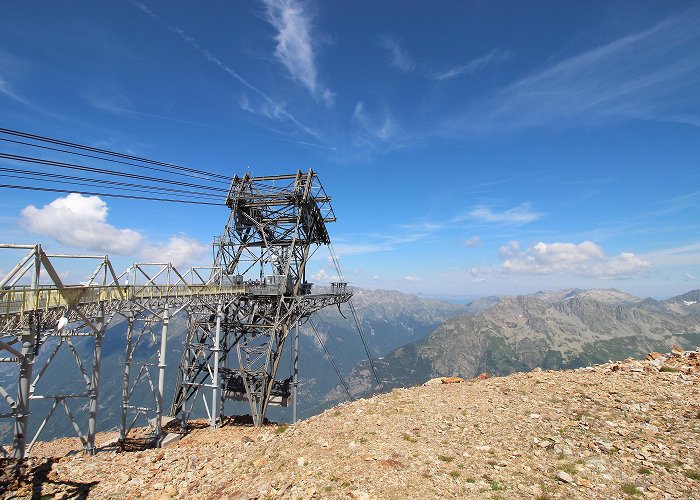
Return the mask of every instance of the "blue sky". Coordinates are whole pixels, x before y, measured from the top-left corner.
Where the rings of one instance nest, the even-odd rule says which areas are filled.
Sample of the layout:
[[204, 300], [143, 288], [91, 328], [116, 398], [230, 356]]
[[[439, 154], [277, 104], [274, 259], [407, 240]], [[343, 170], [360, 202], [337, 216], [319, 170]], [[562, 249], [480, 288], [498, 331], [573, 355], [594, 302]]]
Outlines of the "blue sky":
[[[615, 287], [638, 295], [664, 297], [699, 287], [700, 269], [700, 2], [326, 2], [265, 0], [260, 2], [144, 2], [2, 2], [0, 21], [0, 111], [2, 126], [226, 174], [277, 174], [313, 167], [332, 196], [338, 221], [329, 228], [347, 279], [355, 285], [445, 296], [512, 294], [567, 287]], [[210, 260], [209, 241], [223, 228], [227, 215], [224, 207], [198, 207], [4, 190], [0, 191], [0, 230], [6, 242], [43, 243], [51, 250], [110, 254], [117, 266], [165, 256], [184, 267]], [[310, 267], [318, 283], [334, 274], [321, 254]], [[9, 270], [20, 255], [1, 255], [0, 270]]]

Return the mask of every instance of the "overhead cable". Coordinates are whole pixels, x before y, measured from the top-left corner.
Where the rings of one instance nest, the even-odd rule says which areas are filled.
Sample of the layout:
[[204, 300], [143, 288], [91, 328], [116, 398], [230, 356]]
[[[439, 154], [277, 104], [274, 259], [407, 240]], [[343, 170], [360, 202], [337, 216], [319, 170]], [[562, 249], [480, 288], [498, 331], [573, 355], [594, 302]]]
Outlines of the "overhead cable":
[[350, 400], [354, 400], [350, 392], [349, 388], [344, 379], [333, 357], [327, 348], [327, 347], [316, 327], [312, 320], [307, 321], [310, 325], [320, 345], [327, 356], [341, 383], [347, 395]]
[[196, 188], [227, 193], [229, 189], [214, 187], [198, 184], [141, 175], [124, 172], [119, 172], [93, 167], [38, 158], [16, 155], [0, 152], [0, 158], [15, 161], [38, 164], [76, 170], [84, 171], [106, 175], [119, 176], [127, 177], [142, 180]]
[[13, 136], [70, 147], [83, 150], [114, 156], [121, 158], [132, 160], [165, 167], [175, 170], [185, 171], [186, 172], [214, 177], [228, 181], [230, 180], [228, 176], [216, 173], [185, 167], [171, 163], [156, 161], [141, 157], [116, 152], [103, 149], [51, 138], [5, 128], [0, 128], [0, 133]]
[[[380, 379], [367, 341], [358, 316], [351, 298], [347, 302], [350, 308], [356, 327], [361, 339], [371, 370], [380, 390], [383, 386], [383, 385]], [[331, 243], [329, 241], [328, 245], [329, 251], [337, 274], [340, 280], [344, 282], [345, 281], [339, 264], [337, 256]]]
[[82, 191], [53, 188], [47, 188], [35, 186], [22, 186], [16, 185], [0, 184], [0, 188], [28, 190], [49, 192], [70, 193], [74, 193], [86, 195], [111, 197], [141, 200], [167, 202], [201, 205], [219, 206], [223, 204], [210, 202], [179, 199], [172, 199], [149, 197], [124, 195], [113, 193], [106, 193]]
[[35, 180], [50, 182], [44, 178], [65, 180], [69, 184], [95, 186], [115, 186], [121, 189], [128, 190], [157, 193], [161, 192], [183, 194], [199, 197], [221, 198], [220, 194], [177, 189], [161, 186], [129, 183], [109, 180], [58, 174], [56, 173], [17, 169], [0, 167], [0, 172], [8, 172], [5, 177]]
[[[186, 176], [192, 177], [190, 173], [173, 172], [165, 169], [143, 165], [136, 163], [118, 160], [116, 159], [72, 151], [65, 149], [57, 148], [21, 141], [0, 137], [0, 141], [28, 146], [53, 151], [89, 158], [120, 164], [171, 174]], [[224, 181], [221, 179], [212, 179], [202, 176], [197, 176], [198, 179], [211, 182], [224, 183], [228, 183], [230, 181]]]

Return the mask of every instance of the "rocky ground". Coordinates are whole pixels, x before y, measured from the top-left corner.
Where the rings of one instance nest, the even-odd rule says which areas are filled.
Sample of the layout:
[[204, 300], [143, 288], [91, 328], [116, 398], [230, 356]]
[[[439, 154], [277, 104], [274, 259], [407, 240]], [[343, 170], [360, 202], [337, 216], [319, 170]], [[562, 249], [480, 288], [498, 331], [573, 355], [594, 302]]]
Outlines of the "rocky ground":
[[75, 441], [38, 445], [33, 454], [49, 457], [28, 459], [17, 474], [17, 465], [4, 461], [0, 487], [3, 498], [74, 498], [278, 498], [513, 498], [700, 498], [700, 353], [677, 351], [668, 355], [652, 353], [643, 361], [630, 360], [571, 371], [536, 371], [499, 378], [480, 377], [469, 381], [435, 379], [424, 385], [349, 403], [288, 427], [271, 425], [260, 429], [231, 424], [213, 432], [201, 425], [172, 447], [120, 453], [106, 450], [92, 457], [78, 453], [63, 457]]

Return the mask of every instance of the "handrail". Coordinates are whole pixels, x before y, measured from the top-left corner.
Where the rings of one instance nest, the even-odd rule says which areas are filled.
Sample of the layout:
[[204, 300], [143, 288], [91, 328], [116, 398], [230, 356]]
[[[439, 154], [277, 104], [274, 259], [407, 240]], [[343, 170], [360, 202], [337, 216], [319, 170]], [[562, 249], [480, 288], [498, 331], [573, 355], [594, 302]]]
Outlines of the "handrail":
[[[66, 307], [70, 304], [79, 305], [120, 302], [151, 299], [170, 299], [224, 295], [242, 295], [248, 293], [258, 294], [277, 293], [281, 294], [284, 290], [284, 286], [252, 286], [243, 284], [220, 285], [216, 284], [152, 284], [148, 285], [86, 285], [66, 286], [62, 288], [43, 286], [38, 288], [16, 287], [0, 290], [0, 317], [27, 313], [35, 311], [45, 311]], [[330, 294], [341, 294], [349, 292], [347, 287], [331, 287]], [[317, 290], [310, 295], [324, 295], [328, 292]]]
[[108, 302], [117, 302], [141, 299], [167, 299], [197, 296], [209, 296], [227, 294], [245, 294], [245, 285], [167, 285], [153, 284], [145, 286], [132, 285], [128, 286], [109, 285], [105, 286], [68, 286], [61, 289], [56, 287], [24, 288], [13, 288], [0, 291], [0, 316], [5, 315], [23, 314], [34, 311], [46, 311], [66, 306], [70, 304], [79, 305]]

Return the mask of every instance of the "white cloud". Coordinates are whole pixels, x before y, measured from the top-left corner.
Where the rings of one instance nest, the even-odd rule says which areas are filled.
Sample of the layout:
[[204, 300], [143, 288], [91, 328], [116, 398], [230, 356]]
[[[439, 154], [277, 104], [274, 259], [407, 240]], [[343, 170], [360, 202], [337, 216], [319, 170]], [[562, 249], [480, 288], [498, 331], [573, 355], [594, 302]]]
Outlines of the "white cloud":
[[375, 281], [379, 280], [380, 278], [380, 276], [379, 275], [375, 275], [371, 278]]
[[326, 269], [321, 268], [318, 272], [313, 275], [312, 274], [312, 279], [316, 282], [323, 282], [328, 281], [329, 278], [325, 270]]
[[499, 255], [502, 259], [506, 259], [517, 255], [520, 249], [520, 244], [516, 241], [510, 241], [505, 245], [501, 246], [499, 249]]
[[166, 245], [147, 245], [141, 250], [140, 254], [143, 258], [153, 262], [164, 263], [171, 262], [175, 267], [185, 266], [189, 267], [206, 253], [209, 247], [195, 240], [182, 235], [172, 236]]
[[311, 276], [314, 283], [327, 284], [335, 281], [339, 281], [338, 276], [334, 274], [330, 275], [327, 272], [324, 268], [320, 268], [318, 272]]
[[483, 56], [474, 59], [465, 64], [456, 66], [435, 75], [434, 79], [440, 81], [453, 78], [464, 75], [470, 75], [488, 65], [503, 62], [510, 58], [513, 52], [498, 49], [494, 49]]
[[499, 253], [503, 261], [502, 267], [506, 271], [519, 274], [556, 274], [567, 273], [590, 277], [609, 279], [614, 278], [628, 278], [640, 275], [651, 270], [652, 264], [628, 252], [623, 252], [616, 256], [607, 256], [600, 246], [590, 241], [585, 241], [579, 244], [571, 243], [546, 243], [540, 242], [524, 251], [520, 251], [519, 243], [513, 241], [501, 247]]
[[41, 208], [30, 205], [21, 210], [20, 226], [27, 231], [49, 237], [67, 246], [112, 254], [143, 258], [151, 261], [170, 262], [177, 266], [190, 265], [204, 255], [209, 247], [182, 235], [172, 237], [166, 245], [157, 244], [153, 245], [146, 243], [143, 235], [131, 229], [115, 227], [107, 222], [109, 209], [106, 202], [97, 196], [84, 196], [73, 192], [66, 196], [58, 198]]
[[71, 193], [65, 197], [59, 198], [39, 209], [32, 205], [28, 206], [21, 211], [22, 216], [20, 224], [28, 231], [48, 236], [59, 242], [68, 246], [85, 248], [91, 250], [96, 250], [123, 255], [133, 254], [142, 242], [142, 235], [135, 231], [128, 229], [119, 229], [106, 222], [108, 211], [107, 203], [97, 196], [85, 196], [75, 193]]
[[485, 206], [477, 206], [468, 213], [468, 217], [485, 222], [493, 223], [522, 224], [532, 222], [541, 218], [542, 214], [532, 211], [528, 203], [523, 203], [515, 207], [501, 212], [496, 211], [489, 207]]
[[486, 281], [486, 278], [485, 278], [481, 276], [481, 271], [477, 268], [473, 267], [468, 270], [468, 271], [472, 278], [471, 282], [474, 283], [480, 283]]
[[396, 40], [388, 36], [382, 38], [379, 46], [389, 51], [390, 61], [393, 66], [402, 71], [407, 73], [413, 71], [415, 68], [415, 63], [411, 57], [403, 51]]
[[263, 0], [267, 10], [267, 19], [278, 32], [276, 36], [277, 45], [275, 54], [295, 80], [307, 88], [315, 98], [320, 100], [328, 106], [332, 106], [335, 94], [318, 83], [318, 72], [316, 67], [314, 42], [311, 32], [312, 25], [309, 13], [305, 11], [303, 3], [296, 0]]
[[410, 276], [405, 276], [405, 280], [412, 282], [417, 282], [422, 281], [422, 278], [408, 275]]
[[474, 235], [469, 238], [463, 242], [464, 247], [472, 248], [480, 246], [482, 242], [480, 237], [478, 235]]

